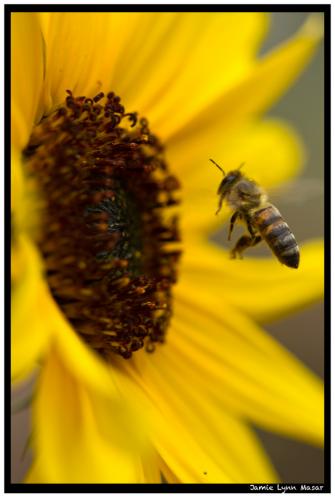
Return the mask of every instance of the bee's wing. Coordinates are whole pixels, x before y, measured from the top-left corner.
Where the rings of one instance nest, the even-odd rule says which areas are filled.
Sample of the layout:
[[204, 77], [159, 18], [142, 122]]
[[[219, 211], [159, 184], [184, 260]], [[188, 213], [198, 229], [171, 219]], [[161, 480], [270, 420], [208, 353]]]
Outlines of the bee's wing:
[[291, 204], [302, 205], [324, 195], [324, 184], [320, 178], [314, 178], [302, 178], [291, 181], [274, 188], [268, 190], [269, 199], [275, 203], [285, 202]]

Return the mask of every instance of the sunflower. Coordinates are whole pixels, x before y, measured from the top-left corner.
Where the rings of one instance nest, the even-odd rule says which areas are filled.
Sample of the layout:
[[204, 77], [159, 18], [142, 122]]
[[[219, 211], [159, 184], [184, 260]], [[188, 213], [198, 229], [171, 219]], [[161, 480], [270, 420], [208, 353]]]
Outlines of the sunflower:
[[245, 160], [247, 172], [267, 189], [297, 175], [303, 160], [303, 147], [291, 127], [277, 120], [260, 118], [262, 113], [291, 85], [309, 61], [321, 36], [319, 21], [312, 16], [293, 37], [260, 59], [256, 56], [269, 24], [265, 13], [13, 13], [12, 18], [12, 197], [13, 231], [12, 254], [12, 374], [15, 385], [35, 374], [31, 444], [34, 460], [25, 481], [32, 483], [160, 483], [163, 477], [169, 483], [248, 483], [279, 481], [275, 471], [252, 429], [253, 425], [320, 446], [323, 440], [323, 390], [320, 380], [262, 330], [259, 324], [305, 306], [322, 296], [323, 251], [321, 241], [304, 242], [300, 269], [283, 268], [274, 257], [231, 261], [226, 251], [208, 238], [227, 219], [228, 211], [215, 218], [218, 171], [207, 161], [211, 156], [227, 168], [235, 168]]

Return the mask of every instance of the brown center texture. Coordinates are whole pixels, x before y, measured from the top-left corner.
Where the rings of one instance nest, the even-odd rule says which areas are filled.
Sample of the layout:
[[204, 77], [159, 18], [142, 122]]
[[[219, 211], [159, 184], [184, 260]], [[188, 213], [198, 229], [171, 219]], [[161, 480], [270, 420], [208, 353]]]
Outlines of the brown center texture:
[[177, 215], [172, 214], [178, 202], [176, 193], [179, 188], [178, 180], [169, 171], [162, 154], [163, 148], [156, 136], [152, 134], [145, 119], [138, 119], [137, 113], [126, 113], [118, 97], [111, 92], [105, 96], [102, 92], [93, 98], [75, 97], [68, 90], [65, 104], [43, 119], [33, 132], [24, 154], [28, 173], [36, 178], [43, 201], [41, 237], [38, 243], [44, 258], [47, 278], [53, 296], [76, 331], [93, 349], [106, 358], [113, 352], [126, 358], [143, 346], [151, 352], [157, 342], [163, 342], [172, 312], [172, 285], [176, 282], [178, 260], [180, 253]]

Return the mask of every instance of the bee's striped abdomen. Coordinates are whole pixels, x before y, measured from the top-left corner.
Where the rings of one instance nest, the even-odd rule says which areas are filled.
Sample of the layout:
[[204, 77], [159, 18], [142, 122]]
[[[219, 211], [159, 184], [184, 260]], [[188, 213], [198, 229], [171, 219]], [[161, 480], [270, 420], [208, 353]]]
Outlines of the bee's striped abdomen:
[[280, 213], [276, 207], [272, 205], [268, 205], [267, 207], [259, 209], [253, 213], [252, 219], [252, 223], [258, 230], [263, 238], [267, 243], [280, 262], [281, 262], [289, 267], [298, 268], [300, 255], [298, 246], [294, 236], [289, 227], [283, 219]]

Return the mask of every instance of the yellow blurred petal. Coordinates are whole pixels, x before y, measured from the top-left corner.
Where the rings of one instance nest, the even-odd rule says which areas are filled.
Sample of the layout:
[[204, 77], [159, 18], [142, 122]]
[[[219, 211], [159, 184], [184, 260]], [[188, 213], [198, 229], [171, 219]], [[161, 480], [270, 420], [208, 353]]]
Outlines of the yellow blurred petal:
[[186, 136], [196, 134], [203, 130], [215, 131], [219, 124], [222, 129], [224, 123], [227, 131], [248, 117], [258, 115], [263, 112], [276, 102], [281, 95], [291, 86], [311, 59], [323, 34], [323, 21], [317, 16], [310, 16], [305, 24], [292, 38], [275, 49], [256, 63], [239, 83], [235, 85], [214, 102], [209, 105], [206, 110], [200, 113], [191, 121], [178, 128], [173, 140], [181, 139], [185, 140]]
[[143, 482], [147, 484], [158, 484], [162, 482], [161, 473], [162, 468], [160, 466], [160, 462], [159, 457], [157, 453], [153, 448], [150, 459], [142, 460], [143, 478]]
[[83, 13], [60, 12], [56, 13], [39, 13], [44, 37], [46, 41], [46, 80], [45, 105], [47, 109], [51, 108], [61, 103], [65, 100], [67, 88], [75, 93], [73, 94], [92, 96], [101, 90], [118, 92], [118, 84], [115, 89], [111, 87], [112, 82], [118, 81], [117, 64], [125, 47], [138, 38], [134, 37], [141, 13]]
[[154, 417], [152, 420], [151, 437], [154, 446], [175, 477], [182, 483], [228, 483], [233, 482], [233, 476], [229, 475], [223, 468], [221, 464], [218, 464], [212, 454], [212, 450], [207, 448], [207, 443], [204, 443], [197, 433], [201, 429], [197, 427], [191, 428], [187, 427], [187, 422], [183, 415], [178, 415], [168, 402], [164, 397], [157, 397], [157, 392], [155, 389], [153, 394], [149, 393], [157, 410], [153, 411]]
[[[20, 208], [24, 198], [24, 179], [22, 170], [21, 159], [20, 151], [16, 148], [12, 148], [11, 157], [11, 209], [12, 217], [16, 220], [20, 213]], [[13, 219], [13, 225], [17, 225], [17, 221]]]
[[153, 421], [152, 440], [155, 447], [172, 472], [178, 479], [182, 483], [229, 483], [233, 482], [233, 477], [226, 473], [220, 465], [216, 463], [215, 459], [211, 454], [211, 450], [208, 450], [206, 444], [199, 442], [199, 438], [197, 434], [198, 428], [187, 428], [183, 419], [176, 416], [175, 412], [171, 412], [164, 400], [156, 403], [160, 410]]
[[178, 484], [181, 482], [180, 481], [171, 470], [167, 465], [165, 461], [160, 457], [158, 458], [159, 462], [160, 469], [165, 480], [170, 484]]
[[[131, 108], [138, 109], [148, 117], [154, 130], [158, 130], [163, 140], [207, 106], [209, 102], [213, 101], [235, 82], [239, 80], [244, 73], [249, 68], [267, 28], [267, 15], [263, 13], [203, 13], [153, 14], [144, 17], [143, 26], [139, 25], [136, 30], [136, 42], [127, 47], [124, 58], [118, 70], [121, 94]], [[138, 51], [138, 45], [143, 48]]]
[[98, 76], [95, 70], [100, 47], [102, 51], [106, 50], [103, 43], [104, 31], [104, 14], [100, 13], [92, 14], [86, 13], [57, 12], [53, 13], [39, 13], [41, 25], [45, 42], [45, 50], [46, 68], [44, 106], [48, 110], [65, 101], [67, 88], [80, 96], [88, 87], [91, 75], [94, 75], [96, 91], [98, 87]]
[[27, 175], [22, 160], [22, 153], [14, 146], [11, 152], [11, 220], [13, 233], [13, 237], [19, 234], [24, 233], [29, 236], [32, 241], [38, 240], [41, 224], [41, 217], [43, 202], [35, 179], [31, 175]]
[[26, 474], [24, 480], [25, 483], [40, 484], [44, 482], [43, 474], [40, 469], [38, 465], [35, 461]]
[[12, 143], [17, 149], [22, 150], [27, 143], [30, 135], [33, 124], [38, 120], [41, 114], [40, 104], [43, 81], [43, 41], [38, 18], [35, 13], [11, 13], [11, 87], [12, 109], [12, 132], [11, 137]]
[[113, 372], [110, 371], [107, 363], [103, 362], [101, 358], [81, 340], [56, 304], [54, 303], [52, 314], [49, 319], [50, 327], [53, 332], [56, 346], [65, 366], [80, 380], [93, 390], [97, 391], [108, 396], [115, 394], [117, 390], [113, 378]]
[[[150, 415], [148, 431], [151, 441], [162, 460], [175, 477], [182, 483], [225, 482], [232, 482], [232, 479], [212, 457], [205, 446], [200, 442], [195, 430], [188, 428], [182, 416], [177, 414], [161, 389], [157, 390], [153, 385], [147, 384], [148, 379], [143, 377], [141, 373], [145, 366], [142, 362], [147, 353], [137, 352], [136, 358], [141, 360], [138, 373], [134, 363], [118, 360], [118, 363], [144, 391], [149, 398], [148, 402]], [[208, 474], [203, 474], [205, 466]]]
[[225, 171], [237, 168], [244, 161], [243, 173], [266, 188], [273, 187], [297, 175], [302, 165], [304, 156], [302, 144], [296, 132], [289, 126], [278, 120], [266, 120], [261, 122], [249, 122], [230, 133], [219, 126], [212, 137], [205, 129], [199, 136], [175, 145], [167, 149], [167, 156], [169, 163], [175, 170], [182, 183], [183, 188], [182, 207], [183, 211], [181, 222], [183, 226], [183, 231], [189, 232], [200, 231], [208, 233], [223, 224], [223, 220], [232, 212], [224, 205], [219, 216], [215, 216], [218, 203], [217, 189], [222, 178], [222, 173], [210, 162], [209, 157], [215, 159]]
[[[161, 455], [166, 467], [179, 481], [202, 482], [275, 482], [277, 478], [257, 439], [246, 425], [208, 398], [207, 387], [203, 393], [204, 383], [200, 387], [184, 375], [183, 370], [179, 370], [172, 358], [175, 352], [168, 345], [158, 347], [154, 356], [149, 356], [145, 353], [139, 353], [134, 356], [135, 370], [131, 373], [149, 395], [155, 408], [160, 412], [155, 419], [154, 442]], [[202, 455], [195, 443], [203, 450]], [[178, 448], [180, 443], [184, 443], [182, 449]], [[190, 358], [186, 363], [193, 363]], [[191, 453], [189, 445], [195, 454]], [[171, 331], [170, 336], [176, 333]], [[214, 463], [219, 469], [214, 468]]]
[[13, 380], [17, 381], [28, 375], [36, 368], [36, 364], [45, 351], [50, 338], [51, 331], [49, 321], [52, 304], [46, 285], [43, 279], [41, 262], [37, 250], [29, 239], [22, 235], [17, 235], [13, 244], [12, 261], [12, 311], [11, 315], [12, 327], [12, 358], [11, 363]]
[[[77, 94], [88, 94], [102, 90], [112, 90], [120, 95], [127, 108], [137, 110], [148, 116], [154, 126], [159, 121], [160, 136], [164, 137], [169, 130], [180, 126], [180, 119], [187, 120], [217, 96], [243, 73], [250, 63], [267, 28], [267, 16], [263, 13], [133, 13], [39, 13], [43, 34], [46, 41], [46, 108], [63, 102], [66, 88]], [[219, 59], [220, 71], [216, 71]], [[170, 113], [177, 108], [179, 113]], [[214, 48], [208, 53], [208, 47]], [[184, 98], [186, 91], [188, 99]]]
[[[117, 43], [119, 57], [115, 61], [111, 86], [117, 90], [125, 101], [127, 105], [133, 107], [143, 113], [146, 102], [151, 100], [159, 89], [150, 84], [157, 72], [157, 65], [161, 66], [160, 76], [161, 80], [160, 86], [165, 84], [171, 76], [168, 65], [160, 64], [164, 58], [163, 53], [170, 50], [171, 40], [178, 27], [183, 24], [184, 17], [177, 13], [169, 12], [157, 13], [121, 14], [117, 17], [113, 13], [113, 23], [117, 23], [121, 31], [127, 31], [123, 28], [131, 19], [133, 28], [136, 33], [136, 37], [130, 36], [126, 43], [121, 44], [113, 38], [112, 30], [109, 36], [113, 44]], [[158, 48], [160, 53], [158, 60], [156, 60]], [[185, 49], [180, 43], [180, 50]]]
[[177, 287], [172, 328], [175, 334], [169, 338], [169, 348], [173, 350], [174, 361], [183, 365], [180, 369], [184, 371], [185, 379], [192, 380], [192, 384], [201, 387], [205, 394], [207, 386], [208, 396], [219, 400], [223, 407], [269, 430], [290, 435], [318, 445], [322, 444], [323, 436], [323, 390], [321, 381], [292, 355], [243, 315], [236, 311], [231, 305], [225, 306], [223, 299], [220, 308], [216, 304], [212, 307], [209, 296], [200, 290], [185, 284]]
[[192, 250], [184, 253], [183, 262], [183, 280], [191, 289], [201, 287], [200, 295], [206, 289], [207, 300], [215, 310], [224, 302], [232, 305], [256, 320], [264, 322], [282, 317], [309, 305], [317, 300], [321, 300], [324, 292], [324, 250], [322, 241], [310, 241], [300, 247], [301, 257], [299, 269], [291, 269], [279, 263], [275, 257], [265, 258], [254, 258], [246, 257], [242, 260], [231, 260], [225, 251], [214, 244], [205, 242], [192, 244]]
[[[58, 483], [136, 483], [144, 479], [140, 456], [141, 448], [138, 441], [134, 440], [134, 429], [128, 425], [133, 414], [128, 414], [128, 408], [123, 404], [121, 399], [99, 399], [99, 395], [88, 390], [82, 380], [78, 379], [65, 367], [57, 350], [52, 349], [41, 371], [38, 387], [33, 405], [35, 427], [33, 431], [33, 447], [37, 457], [36, 474], [42, 482]], [[110, 418], [108, 422], [101, 415], [104, 411], [108, 412]], [[26, 479], [34, 480], [34, 473]]]

